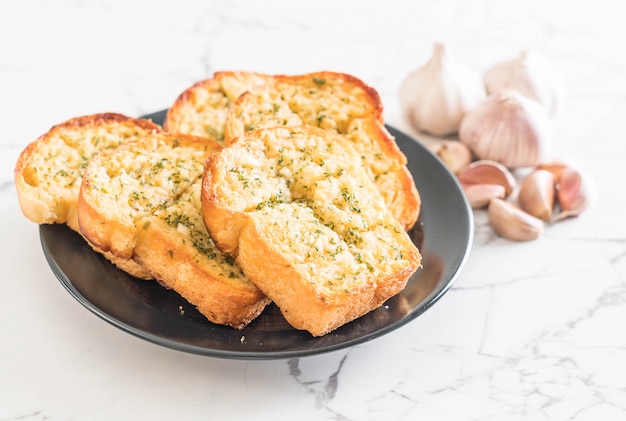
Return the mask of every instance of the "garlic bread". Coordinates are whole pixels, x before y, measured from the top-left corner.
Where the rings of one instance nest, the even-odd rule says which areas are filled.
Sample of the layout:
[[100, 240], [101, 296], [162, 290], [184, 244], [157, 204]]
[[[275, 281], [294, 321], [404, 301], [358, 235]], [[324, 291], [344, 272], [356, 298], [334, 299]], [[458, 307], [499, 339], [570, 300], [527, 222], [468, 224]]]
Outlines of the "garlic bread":
[[353, 142], [333, 131], [304, 125], [291, 127], [274, 127], [246, 132], [207, 160], [202, 184], [202, 207], [204, 221], [212, 238], [220, 249], [233, 256], [247, 277], [279, 307], [286, 320], [295, 328], [309, 331], [313, 336], [321, 336], [375, 309], [403, 289], [408, 279], [420, 265], [420, 253], [400, 224], [387, 207], [383, 198], [363, 167], [361, 155], [353, 146]]
[[[102, 113], [73, 118], [55, 126], [26, 147], [19, 157], [14, 170], [14, 176], [18, 199], [23, 214], [32, 221], [38, 224], [66, 223], [70, 228], [78, 232], [77, 207], [80, 187], [84, 171], [91, 158], [101, 152], [135, 140], [149, 133], [161, 132], [161, 127], [147, 120], [137, 119], [114, 113]], [[133, 261], [117, 258], [108, 253], [96, 249], [120, 268], [133, 275], [142, 278], [149, 278], [148, 274]]]
[[221, 147], [217, 142], [193, 136], [157, 133], [100, 154], [91, 160], [85, 172], [79, 196], [78, 219], [81, 232], [92, 243], [118, 257], [135, 260], [164, 286], [174, 290], [191, 303], [212, 322], [242, 328], [258, 315], [269, 301], [243, 274], [231, 257], [223, 254], [214, 246], [203, 222], [200, 201], [200, 187], [205, 159]]

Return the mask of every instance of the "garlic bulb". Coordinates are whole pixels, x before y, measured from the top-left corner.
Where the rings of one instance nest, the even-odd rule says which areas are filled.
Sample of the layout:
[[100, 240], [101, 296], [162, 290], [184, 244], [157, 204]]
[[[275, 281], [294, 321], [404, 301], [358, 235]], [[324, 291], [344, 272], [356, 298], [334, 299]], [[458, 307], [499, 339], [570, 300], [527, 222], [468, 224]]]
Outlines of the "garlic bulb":
[[522, 51], [519, 56], [513, 59], [496, 64], [484, 73], [484, 82], [489, 95], [505, 89], [513, 89], [545, 106], [549, 115], [554, 116], [563, 103], [565, 94], [564, 83], [561, 75], [554, 66], [537, 54], [526, 51]]
[[475, 107], [486, 95], [484, 84], [479, 74], [463, 64], [447, 53], [443, 45], [438, 43], [434, 47], [433, 56], [426, 64], [410, 73], [402, 83], [399, 94], [400, 104], [406, 121], [416, 130], [425, 132], [438, 136], [456, 133], [462, 118], [467, 111]]
[[474, 109], [466, 114], [461, 123], [459, 131], [459, 139], [470, 148], [477, 158], [497, 161], [509, 168], [513, 168], [536, 165], [545, 160], [551, 151], [553, 134], [550, 120], [544, 107], [535, 101], [526, 97], [515, 91], [507, 89], [491, 95]]

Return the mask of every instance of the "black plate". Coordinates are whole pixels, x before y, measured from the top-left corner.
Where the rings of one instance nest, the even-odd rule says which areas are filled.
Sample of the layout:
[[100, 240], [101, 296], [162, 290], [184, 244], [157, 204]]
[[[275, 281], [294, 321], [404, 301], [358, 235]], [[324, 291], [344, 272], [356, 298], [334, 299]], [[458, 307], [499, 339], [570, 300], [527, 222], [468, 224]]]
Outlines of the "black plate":
[[[436, 157], [416, 141], [391, 127], [387, 127], [408, 159], [408, 168], [412, 173], [423, 202], [419, 221], [411, 235], [423, 255], [423, 267], [411, 278], [402, 292], [386, 302], [384, 306], [322, 337], [315, 338], [306, 332], [295, 330], [287, 324], [277, 308], [272, 304], [255, 320], [242, 331], [210, 323], [191, 305], [176, 293], [165, 289], [155, 282], [138, 280], [117, 269], [100, 255], [92, 251], [82, 238], [64, 225], [41, 225], [40, 234], [43, 251], [53, 271], [66, 289], [83, 305], [98, 316], [125, 331], [141, 338], [166, 347], [192, 353], [219, 357], [245, 359], [272, 359], [305, 356], [328, 352], [355, 345], [382, 336], [410, 322], [429, 308], [447, 291], [458, 275], [468, 256], [473, 236], [472, 213], [456, 179]], [[165, 110], [146, 116], [160, 125], [163, 121]]]

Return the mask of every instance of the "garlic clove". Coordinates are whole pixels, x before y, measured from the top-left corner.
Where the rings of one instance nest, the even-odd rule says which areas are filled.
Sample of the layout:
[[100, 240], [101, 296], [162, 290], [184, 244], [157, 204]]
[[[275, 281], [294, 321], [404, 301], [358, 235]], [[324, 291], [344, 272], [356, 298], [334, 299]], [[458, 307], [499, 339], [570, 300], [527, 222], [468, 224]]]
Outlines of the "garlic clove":
[[435, 43], [433, 51], [433, 55], [427, 63], [408, 74], [400, 86], [399, 99], [405, 120], [416, 130], [439, 136], [457, 133], [461, 120], [467, 111], [473, 108], [486, 97], [484, 84], [479, 73], [459, 61], [448, 52], [442, 43]]
[[547, 162], [537, 165], [536, 170], [544, 170], [548, 171], [553, 174], [555, 181], [558, 181], [560, 177], [564, 170], [570, 168], [570, 165], [564, 162], [557, 160]]
[[513, 204], [505, 200], [495, 198], [490, 201], [488, 208], [488, 215], [489, 221], [496, 234], [504, 238], [515, 241], [530, 241], [539, 238], [543, 232], [544, 226], [544, 221], [529, 214]]
[[503, 90], [488, 97], [474, 109], [466, 114], [461, 123], [459, 131], [459, 138], [461, 142], [467, 145], [477, 158], [497, 161], [510, 168], [516, 168], [537, 165], [546, 160], [551, 151], [553, 134], [551, 122], [545, 109], [537, 102], [524, 96], [513, 90]]
[[560, 175], [556, 188], [556, 198], [561, 210], [554, 220], [557, 221], [576, 216], [582, 213], [588, 206], [590, 202], [591, 192], [588, 177], [584, 177], [580, 171], [572, 168], [567, 168]]
[[539, 169], [532, 172], [526, 177], [521, 182], [517, 200], [522, 210], [542, 220], [547, 221], [552, 218], [555, 198], [555, 177], [550, 171]]
[[443, 140], [436, 143], [432, 149], [432, 150], [454, 174], [455, 174], [471, 163], [473, 159], [471, 152], [467, 146], [455, 140]]
[[467, 185], [463, 184], [461, 185], [470, 205], [474, 209], [485, 208], [493, 198], [498, 198], [502, 199], [506, 197], [505, 187], [499, 184], [471, 184]]
[[544, 106], [550, 116], [554, 116], [561, 107], [565, 97], [564, 81], [559, 71], [543, 57], [537, 53], [523, 50], [516, 58], [498, 63], [487, 70], [484, 75], [484, 80], [487, 91], [490, 94], [498, 92], [504, 89], [514, 89], [521, 94], [538, 102]]
[[479, 160], [473, 162], [459, 172], [457, 177], [461, 183], [466, 185], [479, 184], [497, 184], [504, 187], [506, 196], [510, 195], [513, 191], [517, 184], [513, 174], [503, 165], [498, 162], [490, 160]]

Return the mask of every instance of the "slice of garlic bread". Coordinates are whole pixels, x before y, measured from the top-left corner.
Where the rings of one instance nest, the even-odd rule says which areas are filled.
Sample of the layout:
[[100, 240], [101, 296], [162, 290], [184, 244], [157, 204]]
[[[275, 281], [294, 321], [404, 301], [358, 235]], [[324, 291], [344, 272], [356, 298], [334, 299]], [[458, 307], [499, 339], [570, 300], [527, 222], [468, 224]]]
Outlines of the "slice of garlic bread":
[[255, 86], [265, 84], [271, 77], [263, 74], [248, 72], [215, 72], [214, 77], [196, 83], [181, 93], [176, 100], [168, 110], [164, 123], [164, 129], [169, 132], [176, 133], [183, 133], [210, 138], [222, 142], [224, 138], [224, 126], [228, 109], [231, 103], [237, 99], [242, 93]]
[[[80, 187], [85, 168], [93, 156], [103, 151], [137, 139], [150, 133], [160, 132], [161, 128], [148, 120], [137, 119], [114, 113], [103, 113], [73, 118], [55, 126], [26, 147], [19, 157], [15, 167], [14, 176], [18, 198], [23, 214], [32, 221], [38, 224], [65, 223], [73, 230], [78, 231], [77, 208]], [[97, 249], [124, 271], [141, 278], [148, 278], [148, 274], [134, 262], [118, 258]]]
[[135, 140], [149, 133], [161, 131], [160, 127], [148, 120], [136, 119], [113, 113], [105, 113], [74, 118], [53, 127], [49, 131], [27, 146], [18, 159], [14, 172], [19, 202], [25, 216], [37, 224], [58, 223], [67, 223], [72, 229], [77, 229], [76, 209], [83, 172], [92, 156], [104, 150], [114, 148], [124, 143]]
[[89, 241], [101, 249], [120, 257], [131, 258], [136, 242], [136, 221], [138, 217], [166, 206], [175, 200], [202, 175], [203, 163], [210, 154], [219, 149], [219, 145], [206, 139], [185, 135], [173, 135], [166, 133], [156, 133], [144, 137], [136, 141], [99, 154], [91, 159], [85, 171], [78, 201], [78, 219], [80, 230]]
[[387, 299], [401, 291], [409, 278], [420, 265], [421, 256], [402, 226], [392, 215], [379, 192], [363, 168], [361, 155], [347, 138], [329, 130], [304, 125], [295, 127], [277, 127], [255, 130], [246, 133], [207, 160], [203, 179], [202, 198], [203, 218], [210, 234], [219, 248], [233, 256], [248, 278], [276, 303], [287, 321], [296, 328], [306, 330], [315, 336], [321, 336], [383, 304]]
[[357, 78], [346, 74], [330, 72], [319, 72], [302, 75], [274, 76], [269, 83], [251, 88], [237, 99], [230, 107], [226, 116], [224, 135], [226, 145], [247, 131], [259, 128], [278, 126], [312, 125], [338, 133], [350, 140], [362, 159], [364, 167], [384, 198], [393, 215], [399, 220], [405, 229], [410, 229], [418, 219], [421, 202], [412, 177], [406, 167], [407, 160], [384, 125], [382, 114], [382, 103], [376, 91]]
[[137, 141], [100, 154], [91, 160], [85, 172], [79, 198], [78, 211], [79, 225], [84, 236], [98, 247], [120, 257], [135, 260], [163, 285], [176, 291], [212, 322], [242, 328], [258, 315], [270, 300], [243, 275], [231, 257], [223, 254], [215, 247], [207, 232], [201, 214], [200, 187], [205, 159], [221, 147], [217, 142], [193, 136], [159, 133], [143, 137]]

